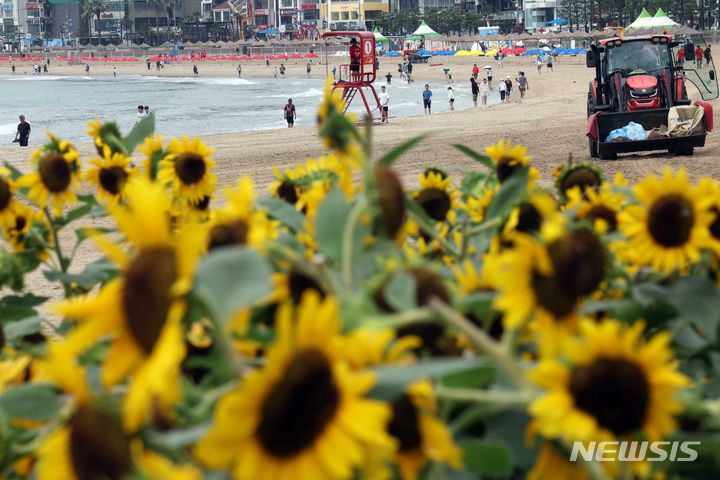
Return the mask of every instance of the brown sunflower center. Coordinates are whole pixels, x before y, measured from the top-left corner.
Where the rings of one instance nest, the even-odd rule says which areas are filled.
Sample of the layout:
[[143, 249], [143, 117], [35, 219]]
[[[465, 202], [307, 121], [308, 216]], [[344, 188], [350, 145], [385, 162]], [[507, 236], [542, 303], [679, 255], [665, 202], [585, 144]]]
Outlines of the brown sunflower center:
[[520, 166], [516, 159], [512, 157], [507, 157], [503, 156], [498, 162], [496, 166], [496, 172], [498, 179], [501, 183], [508, 179], [518, 168]]
[[320, 284], [313, 278], [298, 270], [294, 269], [290, 271], [288, 278], [288, 285], [292, 301], [296, 304], [300, 303], [305, 292], [309, 290], [314, 290], [324, 297], [324, 292]]
[[70, 166], [61, 153], [49, 153], [42, 158], [39, 163], [39, 172], [42, 182], [49, 191], [53, 193], [60, 193], [65, 191], [69, 186], [71, 182], [71, 170]]
[[11, 192], [10, 187], [7, 181], [0, 179], [0, 211], [4, 210], [10, 203], [12, 196]]
[[285, 459], [297, 455], [312, 445], [324, 431], [336, 415], [341, 399], [341, 393], [335, 382], [331, 365], [326, 356], [318, 350], [305, 350], [295, 354], [287, 366], [285, 371], [268, 393], [263, 401], [260, 413], [260, 419], [255, 434], [265, 451], [276, 458]]
[[215, 225], [210, 232], [209, 249], [212, 249], [225, 246], [238, 245], [246, 245], [249, 231], [249, 226], [245, 220], [240, 219], [230, 223]]
[[27, 225], [28, 221], [26, 217], [22, 215], [19, 215], [15, 217], [15, 230], [19, 232], [23, 231]]
[[566, 289], [578, 295], [586, 295], [592, 293], [599, 285], [605, 276], [606, 258], [604, 248], [597, 236], [588, 229], [580, 229], [571, 232], [564, 236], [552, 242], [548, 247], [548, 251], [553, 264], [554, 274], [557, 278], [560, 285], [564, 285]]
[[598, 358], [588, 365], [575, 368], [572, 373], [569, 384], [569, 390], [574, 399], [576, 407], [595, 418], [599, 425], [617, 435], [630, 434], [643, 426], [650, 400], [650, 386], [645, 374], [638, 365], [625, 359], [613, 358]]
[[410, 452], [420, 447], [422, 443], [422, 437], [419, 428], [419, 413], [408, 394], [404, 394], [392, 402], [392, 416], [387, 428], [389, 434], [399, 441], [399, 452]]
[[175, 172], [183, 184], [188, 185], [192, 185], [202, 180], [206, 172], [206, 164], [205, 160], [202, 156], [195, 153], [184, 153], [177, 156], [175, 160]]
[[617, 230], [617, 226], [618, 224], [616, 212], [612, 209], [604, 205], [594, 205], [588, 212], [585, 218], [589, 219], [593, 223], [597, 220], [601, 220], [605, 221], [607, 225], [608, 231], [613, 232]]
[[533, 204], [529, 202], [524, 202], [519, 205], [518, 223], [516, 229], [517, 231], [531, 234], [539, 231], [542, 225], [543, 219], [541, 214]]
[[380, 209], [379, 223], [387, 237], [392, 238], [397, 234], [405, 220], [405, 197], [402, 185], [398, 177], [390, 168], [377, 164], [374, 169], [374, 175], [378, 192]]
[[710, 231], [712, 235], [715, 239], [720, 239], [720, 208], [716, 207], [713, 207], [709, 210], [716, 216], [710, 226]]
[[278, 197], [284, 200], [289, 203], [294, 205], [299, 199], [296, 187], [292, 184], [284, 180], [278, 187], [276, 192]]
[[690, 201], [683, 196], [676, 194], [669, 194], [663, 196], [654, 202], [651, 208], [647, 219], [649, 232], [655, 241], [660, 245], [667, 248], [676, 247], [683, 245], [688, 242], [690, 238], [695, 219], [694, 210]]
[[563, 177], [561, 184], [561, 190], [563, 194], [575, 187], [580, 187], [581, 192], [584, 192], [586, 188], [595, 188], [599, 187], [602, 181], [598, 173], [591, 168], [586, 166], [582, 166], [574, 168]]
[[69, 444], [70, 456], [74, 473], [78, 479], [94, 479], [103, 478], [113, 480], [119, 480], [125, 478], [131, 472], [130, 448], [128, 440], [117, 421], [89, 407], [79, 407], [70, 420], [69, 424], [70, 430]]
[[560, 319], [568, 315], [574, 310], [577, 300], [577, 295], [566, 287], [557, 276], [546, 276], [534, 271], [531, 283], [539, 305], [552, 314], [556, 319]]
[[113, 195], [117, 195], [121, 193], [123, 187], [128, 177], [128, 175], [124, 168], [116, 166], [113, 167], [101, 169], [99, 173], [99, 183], [103, 189]]
[[451, 200], [448, 193], [439, 189], [429, 188], [421, 191], [416, 200], [424, 210], [433, 220], [440, 221], [444, 221], [451, 207]]
[[140, 250], [127, 269], [125, 275], [122, 296], [122, 303], [129, 331], [135, 341], [146, 354], [151, 353], [165, 323], [172, 301], [171, 288], [177, 277], [177, 267], [174, 253], [170, 248], [158, 247]]

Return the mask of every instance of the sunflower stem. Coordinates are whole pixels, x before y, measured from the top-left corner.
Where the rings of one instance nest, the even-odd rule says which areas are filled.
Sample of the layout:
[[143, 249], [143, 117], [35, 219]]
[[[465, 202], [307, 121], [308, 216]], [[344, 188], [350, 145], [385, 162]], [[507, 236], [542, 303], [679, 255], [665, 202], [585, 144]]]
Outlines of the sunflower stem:
[[525, 376], [513, 358], [506, 354], [502, 347], [484, 331], [476, 327], [468, 320], [448, 305], [434, 297], [430, 302], [429, 306], [443, 318], [446, 322], [455, 327], [467, 335], [472, 342], [483, 352], [498, 363], [502, 367], [517, 386], [525, 389], [529, 388]]
[[54, 245], [54, 249], [59, 263], [60, 269], [63, 273], [67, 273], [67, 265], [62, 254], [58, 233], [52, 217], [47, 207], [43, 209], [45, 215], [47, 219], [52, 233]]
[[500, 218], [493, 218], [493, 219], [486, 221], [481, 224], [468, 229], [467, 233], [468, 237], [471, 237], [493, 228], [500, 224], [501, 220]]
[[342, 235], [342, 242], [341, 261], [343, 282], [346, 290], [350, 290], [353, 282], [353, 253], [354, 243], [353, 238], [356, 228], [358, 222], [367, 205], [366, 201], [360, 201], [352, 207], [345, 224]]
[[509, 391], [493, 390], [482, 390], [476, 389], [447, 387], [439, 384], [435, 386], [435, 393], [438, 398], [476, 403], [481, 403], [504, 408], [525, 407], [535, 398], [536, 393], [530, 390]]
[[587, 461], [582, 463], [583, 467], [589, 475], [592, 480], [611, 480], [611, 478], [604, 469], [601, 464], [595, 461]]

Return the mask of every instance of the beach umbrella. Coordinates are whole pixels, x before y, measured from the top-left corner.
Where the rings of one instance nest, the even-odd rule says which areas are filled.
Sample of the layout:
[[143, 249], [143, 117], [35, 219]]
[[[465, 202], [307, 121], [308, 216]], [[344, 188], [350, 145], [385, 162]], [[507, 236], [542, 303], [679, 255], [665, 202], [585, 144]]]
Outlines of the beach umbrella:
[[297, 53], [294, 53], [290, 55], [289, 58], [294, 59], [299, 59], [303, 58], [302, 55], [301, 55]]
[[419, 56], [426, 57], [433, 56], [433, 52], [430, 51], [425, 49], [423, 49], [416, 52], [414, 53]]
[[318, 56], [319, 55], [313, 52], [310, 52], [305, 55], [305, 58], [317, 58]]
[[557, 18], [553, 20], [548, 22], [547, 21], [547, 25], [563, 25], [569, 23], [567, 19], [563, 18]]
[[264, 56], [255, 54], [257, 55], [253, 55], [249, 58], [253, 59], [258, 60], [264, 60], [265, 58]]
[[401, 56], [401, 53], [397, 51], [392, 51], [384, 53], [384, 56], [389, 57], [397, 57]]
[[244, 54], [246, 55], [241, 55], [240, 58], [242, 60], [249, 60], [251, 59], [250, 55]]
[[482, 67], [484, 68], [482, 69], [492, 69], [492, 66], [488, 65], [486, 65]]
[[552, 51], [550, 47], [546, 46], [545, 46], [540, 49], [544, 52], [550, 52]]

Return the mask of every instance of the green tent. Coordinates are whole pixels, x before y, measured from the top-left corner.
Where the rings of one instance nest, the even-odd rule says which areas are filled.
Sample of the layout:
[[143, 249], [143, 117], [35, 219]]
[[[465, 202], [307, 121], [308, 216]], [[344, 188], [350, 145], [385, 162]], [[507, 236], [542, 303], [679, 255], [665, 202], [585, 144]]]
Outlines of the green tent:
[[639, 29], [648, 28], [653, 26], [652, 22], [653, 18], [647, 10], [647, 9], [643, 8], [641, 13], [637, 19], [631, 24], [627, 26], [627, 29]]
[[379, 27], [375, 27], [373, 31], [374, 37], [375, 35], [376, 42], [389, 42], [389, 40], [380, 32]]
[[679, 25], [668, 17], [662, 8], [659, 8], [654, 16], [651, 21], [651, 26], [660, 28], [665, 27], [674, 27]]
[[423, 20], [417, 30], [411, 34], [406, 36], [405, 39], [414, 40], [424, 40], [427, 38], [438, 37], [442, 37], [442, 35], [436, 32]]

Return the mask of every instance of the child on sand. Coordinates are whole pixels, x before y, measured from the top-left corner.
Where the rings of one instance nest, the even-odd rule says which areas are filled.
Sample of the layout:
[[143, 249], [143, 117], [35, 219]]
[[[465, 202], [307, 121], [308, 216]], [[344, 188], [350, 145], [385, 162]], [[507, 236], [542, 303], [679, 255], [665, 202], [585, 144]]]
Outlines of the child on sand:
[[479, 90], [482, 101], [482, 105], [487, 107], [487, 102], [490, 90], [490, 88], [489, 84], [486, 79], [483, 79], [483, 83], [479, 85]]
[[450, 111], [454, 111], [454, 105], [455, 99], [454, 90], [452, 86], [448, 86], [447, 89], [448, 99], [450, 110]]

